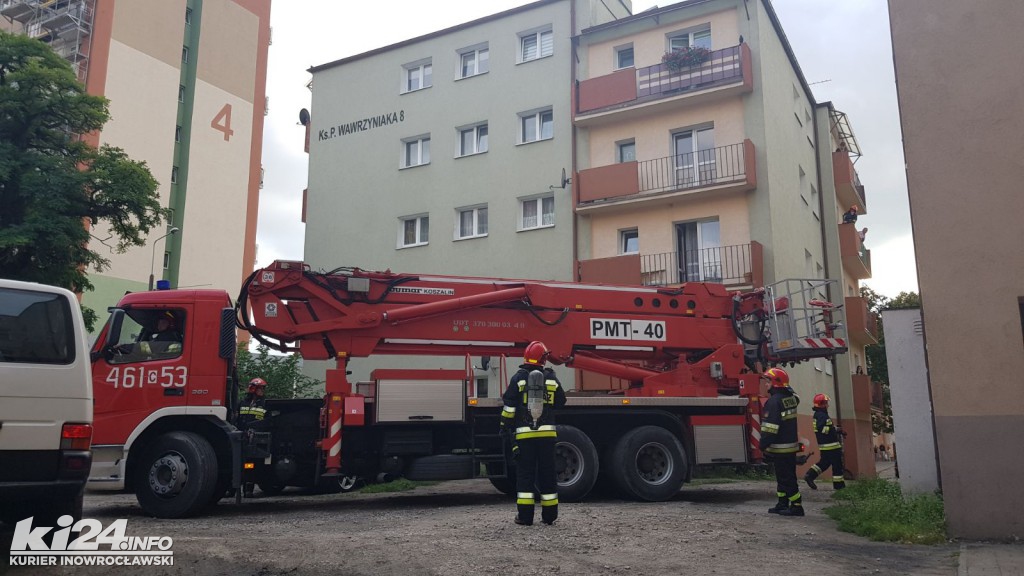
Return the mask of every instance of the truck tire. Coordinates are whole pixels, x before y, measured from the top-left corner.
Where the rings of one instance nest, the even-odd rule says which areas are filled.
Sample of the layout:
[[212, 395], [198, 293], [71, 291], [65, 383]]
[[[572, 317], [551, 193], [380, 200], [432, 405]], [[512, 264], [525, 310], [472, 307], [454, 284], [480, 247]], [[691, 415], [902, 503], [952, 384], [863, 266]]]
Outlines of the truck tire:
[[362, 477], [355, 475], [342, 475], [334, 477], [320, 478], [316, 488], [316, 492], [322, 494], [348, 493], [363, 487], [366, 483]]
[[555, 467], [560, 501], [571, 502], [580, 501], [586, 497], [593, 487], [597, 479], [599, 470], [599, 457], [595, 446], [586, 434], [576, 427], [564, 425], [557, 425], [558, 436], [555, 449]]
[[455, 455], [435, 455], [416, 458], [411, 461], [403, 475], [410, 480], [452, 480], [473, 478], [473, 460], [471, 456]]
[[669, 431], [661, 427], [647, 425], [630, 430], [618, 440], [611, 452], [611, 461], [610, 478], [626, 497], [646, 501], [666, 501], [678, 493], [686, 477], [688, 465], [685, 452], [679, 439]]
[[196, 514], [211, 502], [217, 487], [218, 469], [216, 454], [209, 442], [200, 435], [190, 432], [170, 432], [156, 438], [143, 450], [135, 467], [135, 489], [138, 502], [146, 512], [160, 518], [181, 518]]

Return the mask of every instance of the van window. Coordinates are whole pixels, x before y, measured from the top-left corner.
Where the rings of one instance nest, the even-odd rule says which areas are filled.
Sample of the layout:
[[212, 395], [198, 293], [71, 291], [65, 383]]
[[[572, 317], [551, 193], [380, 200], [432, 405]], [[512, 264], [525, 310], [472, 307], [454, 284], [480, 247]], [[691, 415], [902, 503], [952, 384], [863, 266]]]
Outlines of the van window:
[[0, 363], [71, 364], [75, 359], [76, 350], [71, 310], [67, 300], [59, 294], [6, 288], [0, 288]]

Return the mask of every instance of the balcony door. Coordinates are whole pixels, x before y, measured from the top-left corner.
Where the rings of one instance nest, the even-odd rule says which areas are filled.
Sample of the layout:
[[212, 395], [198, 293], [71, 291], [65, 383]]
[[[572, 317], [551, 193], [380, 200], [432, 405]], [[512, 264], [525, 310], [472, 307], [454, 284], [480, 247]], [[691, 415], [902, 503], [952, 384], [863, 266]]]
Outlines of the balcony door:
[[713, 184], [717, 176], [714, 140], [714, 127], [697, 130], [691, 130], [675, 133], [673, 139], [675, 174], [675, 181], [677, 188], [686, 188]]
[[720, 223], [717, 219], [706, 221], [681, 223], [676, 224], [677, 254], [679, 265], [679, 282], [722, 282], [722, 271], [720, 229]]

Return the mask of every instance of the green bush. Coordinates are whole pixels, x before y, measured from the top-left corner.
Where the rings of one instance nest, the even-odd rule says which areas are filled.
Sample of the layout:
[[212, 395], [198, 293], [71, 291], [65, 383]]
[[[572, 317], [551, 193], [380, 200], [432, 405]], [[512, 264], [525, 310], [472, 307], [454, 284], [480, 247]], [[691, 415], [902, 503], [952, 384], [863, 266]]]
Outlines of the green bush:
[[825, 513], [839, 524], [840, 530], [867, 537], [873, 540], [920, 544], [934, 544], [946, 541], [943, 500], [939, 494], [927, 494], [904, 496], [897, 482], [880, 479], [870, 479], [850, 483], [847, 488], [834, 494], [835, 505], [826, 508]]

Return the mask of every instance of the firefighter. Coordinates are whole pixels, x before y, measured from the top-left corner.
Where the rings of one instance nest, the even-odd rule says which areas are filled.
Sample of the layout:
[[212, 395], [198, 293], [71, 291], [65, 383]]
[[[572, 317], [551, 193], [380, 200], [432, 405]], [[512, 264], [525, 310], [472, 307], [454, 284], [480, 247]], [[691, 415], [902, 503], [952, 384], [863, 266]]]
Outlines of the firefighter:
[[542, 521], [549, 525], [554, 523], [558, 515], [558, 500], [555, 464], [556, 431], [553, 411], [565, 405], [566, 396], [553, 370], [545, 367], [549, 351], [542, 342], [534, 341], [527, 346], [524, 353], [524, 362], [512, 378], [503, 398], [504, 403], [500, 426], [502, 435], [512, 434], [512, 455], [517, 467], [517, 513], [515, 523], [521, 525], [533, 525], [535, 493], [539, 492], [542, 510]]
[[[257, 377], [250, 380], [247, 389], [247, 393], [241, 404], [237, 421], [238, 428], [246, 431], [247, 442], [252, 442], [254, 428], [263, 420], [266, 412], [265, 403], [265, 390], [267, 383], [264, 379]], [[252, 498], [254, 489], [254, 482], [243, 482], [243, 493], [246, 498]]]
[[813, 397], [814, 423], [814, 430], [821, 455], [820, 460], [810, 468], [803, 478], [812, 489], [817, 490], [815, 479], [826, 470], [831, 468], [833, 489], [837, 490], [845, 488], [845, 483], [843, 475], [844, 466], [843, 461], [843, 448], [840, 437], [846, 437], [846, 432], [834, 424], [828, 413], [830, 399], [827, 395], [818, 393]]
[[805, 516], [796, 473], [797, 455], [801, 448], [798, 440], [797, 419], [797, 408], [800, 400], [789, 386], [789, 375], [780, 368], [771, 368], [761, 376], [770, 382], [770, 396], [762, 409], [760, 448], [773, 463], [777, 484], [778, 503], [768, 511], [784, 516]]

